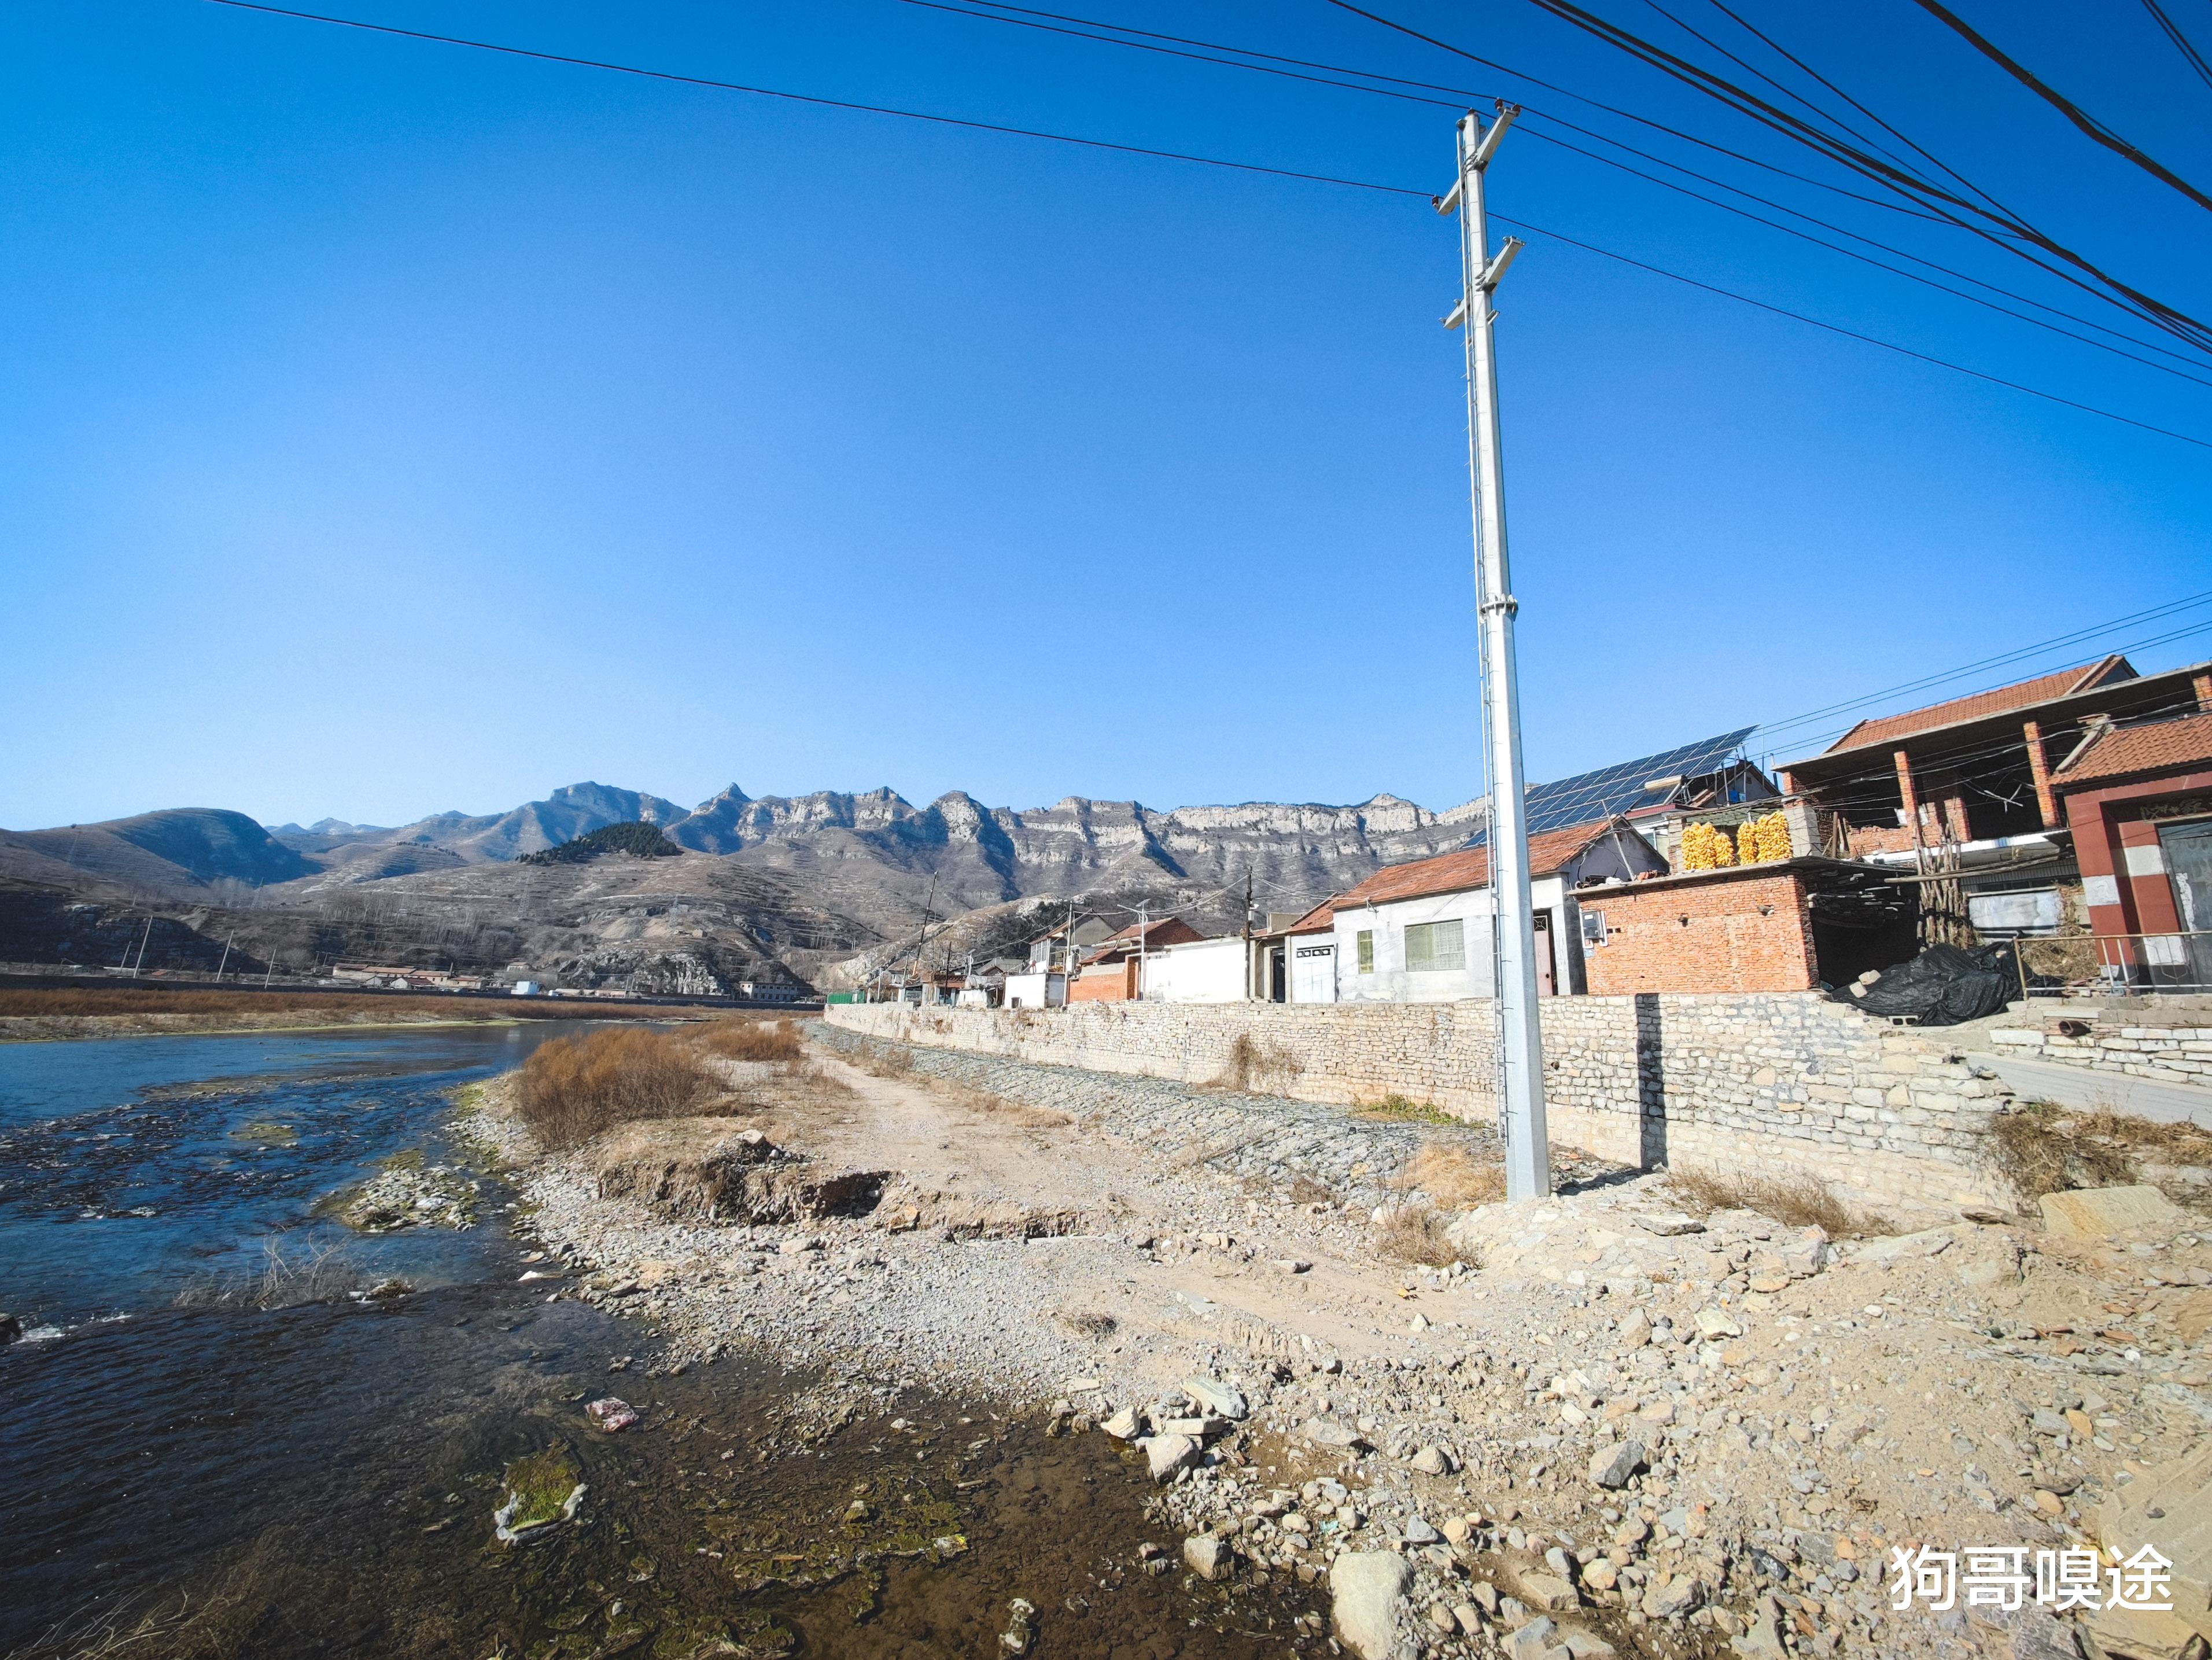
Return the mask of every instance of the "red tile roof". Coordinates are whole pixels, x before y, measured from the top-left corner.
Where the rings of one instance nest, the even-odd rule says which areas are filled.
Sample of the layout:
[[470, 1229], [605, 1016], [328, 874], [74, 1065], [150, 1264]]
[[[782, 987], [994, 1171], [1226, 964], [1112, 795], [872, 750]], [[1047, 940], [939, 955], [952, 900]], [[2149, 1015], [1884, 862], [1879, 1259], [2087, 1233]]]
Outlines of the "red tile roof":
[[2064, 788], [2096, 781], [2169, 769], [2212, 764], [2212, 713], [2201, 713], [2176, 719], [2114, 729], [2100, 737], [2053, 775], [2054, 783]]
[[[1479, 847], [1382, 868], [1332, 902], [1339, 909], [1460, 891], [1489, 885], [1489, 848]], [[1544, 832], [1529, 837], [1529, 868], [1533, 877], [1556, 873], [1593, 842], [1612, 821], [1601, 821]]]
[[2076, 666], [1921, 708], [1861, 721], [1823, 753], [1832, 754], [1909, 737], [1917, 733], [2027, 708], [2112, 682], [2136, 678], [2126, 658], [2114, 654], [2087, 666]]

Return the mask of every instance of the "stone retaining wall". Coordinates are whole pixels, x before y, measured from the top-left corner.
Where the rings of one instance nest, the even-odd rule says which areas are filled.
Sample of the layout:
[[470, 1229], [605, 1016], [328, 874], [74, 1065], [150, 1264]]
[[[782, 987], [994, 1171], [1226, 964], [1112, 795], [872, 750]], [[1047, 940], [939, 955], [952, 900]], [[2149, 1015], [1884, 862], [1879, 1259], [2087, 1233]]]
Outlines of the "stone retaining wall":
[[2035, 1026], [1994, 1027], [1986, 1034], [1990, 1043], [2008, 1055], [2158, 1081], [2212, 1086], [2212, 1025], [2128, 1025], [2125, 1012], [2078, 1018], [2049, 1017]]
[[[1942, 1207], [2002, 1199], [2005, 1187], [1978, 1154], [1981, 1129], [2008, 1091], [1934, 1035], [1894, 1030], [1815, 993], [1733, 995], [1649, 995], [1547, 999], [1543, 1006], [1548, 1127], [1552, 1140], [1627, 1165], [1708, 1166], [1742, 1176], [1809, 1174], [1871, 1207]], [[1474, 1000], [1443, 1005], [1096, 1004], [1048, 1010], [927, 1009], [898, 1004], [832, 1006], [824, 1016], [833, 1025], [888, 1040], [1046, 1064], [1204, 1082], [1224, 1080], [1316, 1103], [1373, 1103], [1394, 1093], [1485, 1122], [1497, 1110], [1491, 1004]]]

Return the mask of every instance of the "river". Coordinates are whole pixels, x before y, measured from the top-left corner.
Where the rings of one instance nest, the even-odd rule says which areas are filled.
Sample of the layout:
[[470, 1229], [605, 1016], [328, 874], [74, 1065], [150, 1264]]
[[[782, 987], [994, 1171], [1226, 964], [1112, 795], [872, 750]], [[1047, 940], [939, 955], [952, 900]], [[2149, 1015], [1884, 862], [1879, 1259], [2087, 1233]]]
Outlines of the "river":
[[[675, 1375], [655, 1367], [653, 1334], [562, 1296], [509, 1229], [511, 1195], [446, 1133], [456, 1088], [516, 1066], [549, 1032], [520, 1025], [0, 1044], [0, 1304], [27, 1331], [0, 1350], [0, 1655], [485, 1657], [999, 1655], [1014, 1598], [1036, 1605], [1039, 1653], [1142, 1660], [1280, 1652], [1294, 1605], [1139, 1568], [1142, 1489], [1101, 1437], [1051, 1438], [981, 1403], [844, 1389], [743, 1354]], [[453, 1168], [477, 1184], [475, 1226], [358, 1237], [321, 1213], [331, 1197], [396, 1160]], [[586, 1489], [574, 1521], [533, 1545], [500, 1545], [491, 1526], [507, 1464], [551, 1450]], [[617, 1390], [643, 1420], [618, 1436], [592, 1432], [581, 1403]]]

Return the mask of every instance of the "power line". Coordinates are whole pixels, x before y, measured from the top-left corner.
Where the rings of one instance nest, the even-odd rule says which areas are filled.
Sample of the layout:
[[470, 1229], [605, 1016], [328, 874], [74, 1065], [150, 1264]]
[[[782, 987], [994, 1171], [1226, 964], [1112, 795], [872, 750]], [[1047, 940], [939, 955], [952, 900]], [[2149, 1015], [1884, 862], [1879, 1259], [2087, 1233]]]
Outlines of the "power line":
[[[1841, 166], [1934, 210], [1949, 222], [2136, 313], [2199, 347], [2212, 347], [2212, 326], [2129, 285], [2014, 213], [1992, 210], [1822, 131], [1726, 79], [1591, 13], [1571, 0], [1532, 0], [1540, 9]], [[2034, 257], [2023, 243], [2095, 280], [2096, 287]], [[1332, 0], [1332, 3], [1354, 10], [1347, 0]]]
[[899, 118], [950, 126], [1306, 181], [1334, 185], [1387, 194], [1430, 198], [1431, 192], [1054, 132], [815, 95], [544, 52], [258, 3], [254, 0], [206, 0], [210, 4], [434, 43], [468, 47], [510, 56], [825, 107]]
[[2167, 436], [2201, 448], [2212, 449], [2212, 442], [2103, 410], [1924, 353], [1911, 348], [1709, 283], [1526, 222], [1493, 215], [1501, 222], [1574, 246], [1615, 261], [1833, 333], [2045, 400]]
[[[1462, 107], [1458, 99], [1486, 100], [1490, 95], [1463, 88], [1378, 76], [1375, 72], [1258, 52], [1252, 49], [1132, 29], [1124, 25], [998, 3], [998, 0], [965, 0], [965, 3], [952, 3], [946, 0], [901, 0], [904, 3], [972, 20], [1012, 25], [1077, 40], [1158, 53], [1184, 59], [1454, 110]], [[1622, 140], [1525, 106], [1524, 112], [1703, 182], [1904, 259], [2069, 320], [2137, 348], [2194, 364], [2199, 360], [2174, 352], [1912, 253], [1632, 145]], [[1640, 179], [1925, 286], [2140, 364], [2212, 388], [2211, 381], [2021, 313], [1911, 271], [1905, 271], [1714, 198], [1536, 129], [1523, 128], [1531, 137]], [[1456, 94], [1453, 100], [1434, 99], [1328, 76], [1358, 76]], [[1262, 58], [1328, 71], [1327, 76], [1294, 73], [1262, 64], [1241, 61], [1242, 58]], [[1185, 51], [1149, 44], [1150, 40], [1174, 41], [1177, 46], [1203, 47], [1204, 51]], [[1148, 36], [1147, 40], [1122, 39], [1122, 33]], [[1209, 54], [1237, 53], [1237, 58]], [[1007, 12], [1021, 12], [1021, 16], [1001, 15]], [[989, 5], [988, 11], [973, 8]]]
[[[880, 115], [1304, 181], [1345, 186], [1383, 194], [1435, 199], [1428, 191], [1059, 133], [824, 97], [539, 51], [258, 3], [257, 0], [208, 0], [209, 4], [520, 58], [853, 112]], [[2055, 404], [2210, 450], [2211, 442], [2043, 391], [1723, 288], [1559, 232], [1497, 215], [1502, 222], [1758, 309]]]
[[1892, 697], [1914, 692], [1968, 675], [2185, 611], [2212, 603], [2212, 589], [2158, 605], [1937, 672], [1778, 721], [1761, 723], [1760, 731], [1772, 733]]
[[2208, 211], [2212, 211], [2212, 198], [2192, 185], [2051, 87], [1996, 46], [1938, 0], [1917, 0], [1917, 3], [2024, 86], [2047, 102], [2090, 139], [2126, 159]]
[[2143, 3], [2166, 37], [2208, 88], [2212, 88], [2212, 66], [2162, 9], [2156, 0], [2143, 0]]

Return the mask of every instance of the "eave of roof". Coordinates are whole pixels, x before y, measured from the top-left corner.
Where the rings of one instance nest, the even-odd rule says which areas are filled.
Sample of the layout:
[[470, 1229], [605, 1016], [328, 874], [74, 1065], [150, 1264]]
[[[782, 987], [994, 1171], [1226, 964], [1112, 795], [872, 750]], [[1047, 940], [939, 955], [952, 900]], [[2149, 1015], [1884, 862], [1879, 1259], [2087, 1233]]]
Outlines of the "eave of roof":
[[1879, 755], [1885, 760], [1896, 748], [1928, 748], [1929, 740], [1947, 737], [1963, 739], [1978, 728], [2017, 730], [2024, 721], [2047, 712], [2063, 721], [2099, 712], [2097, 705], [2119, 697], [2155, 703], [2162, 695], [2183, 693], [2195, 677], [2212, 672], [2212, 660], [2099, 685], [2046, 701], [1963, 719], [1950, 725], [1927, 728], [1897, 739], [1879, 740], [1849, 750], [1834, 748], [1780, 765], [1800, 788], [1866, 771], [1868, 757]]

